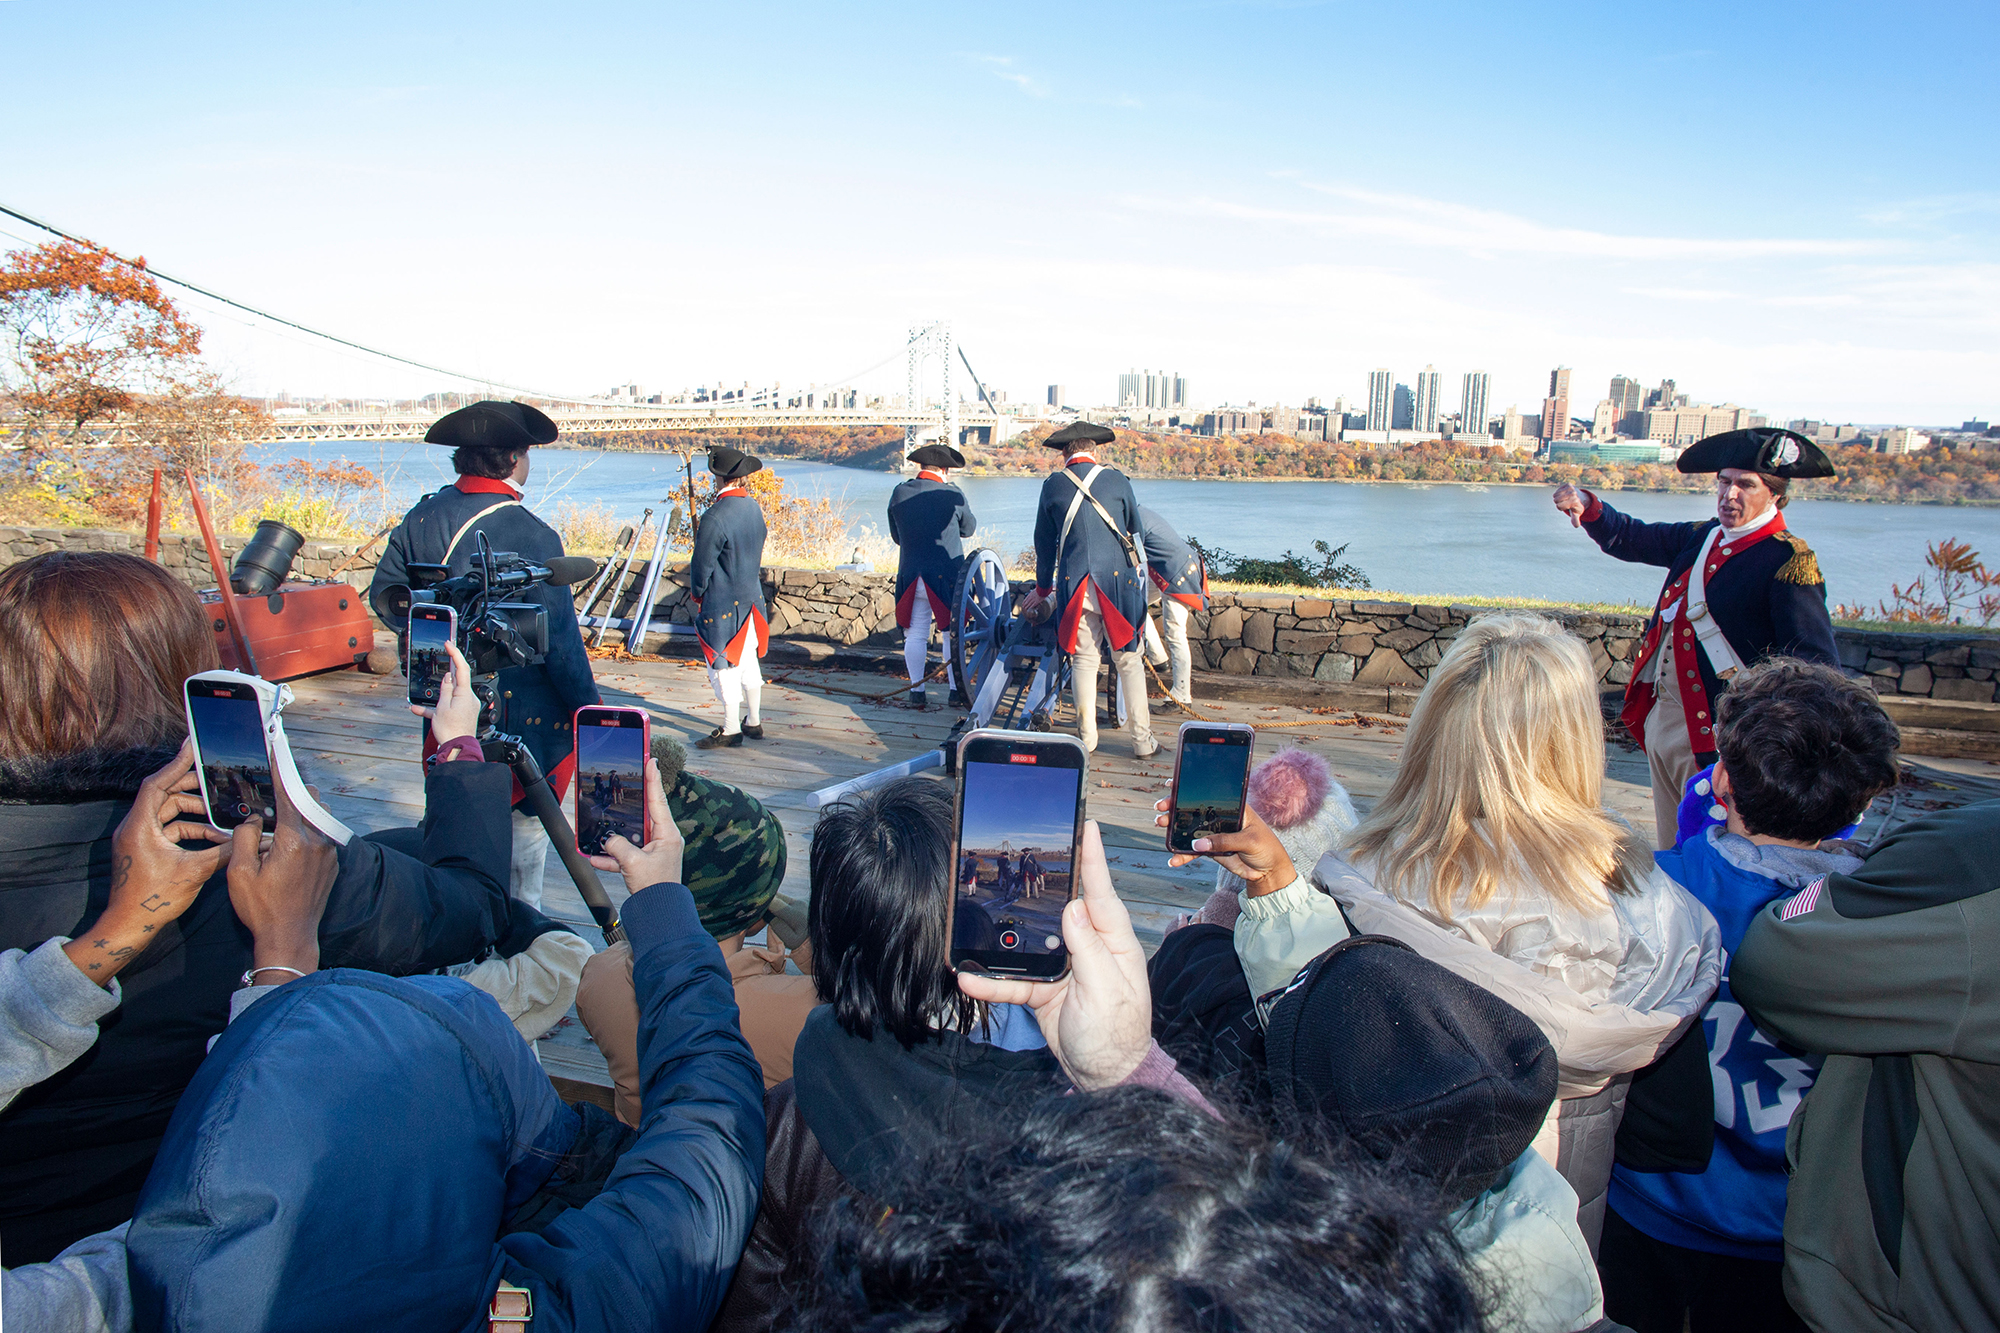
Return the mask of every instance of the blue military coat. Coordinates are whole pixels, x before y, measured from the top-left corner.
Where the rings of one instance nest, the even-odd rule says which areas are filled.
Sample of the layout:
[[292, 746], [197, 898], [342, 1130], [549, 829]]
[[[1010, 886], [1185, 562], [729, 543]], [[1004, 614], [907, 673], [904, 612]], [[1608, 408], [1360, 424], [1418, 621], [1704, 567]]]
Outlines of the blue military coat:
[[[561, 539], [553, 529], [518, 502], [517, 494], [502, 483], [462, 476], [460, 482], [420, 499], [390, 536], [369, 588], [368, 597], [378, 616], [400, 635], [407, 632], [407, 620], [389, 615], [384, 597], [389, 587], [408, 584], [410, 563], [446, 563], [454, 577], [467, 573], [478, 544], [475, 534], [484, 533], [493, 552], [513, 552], [540, 563], [564, 554]], [[496, 724], [501, 731], [520, 735], [546, 774], [574, 751], [573, 716], [577, 708], [601, 704], [569, 589], [544, 583], [510, 592], [505, 600], [534, 602], [547, 609], [550, 645], [544, 663], [530, 667], [510, 667], [499, 671]]]
[[977, 522], [961, 490], [933, 472], [926, 470], [898, 485], [892, 493], [887, 512], [890, 537], [900, 546], [896, 590], [896, 613], [899, 626], [908, 628], [919, 583], [927, 591], [936, 621], [948, 624], [964, 562], [963, 538], [973, 535]]
[[[1804, 541], [1781, 526], [1774, 534], [1748, 544], [1727, 559], [1705, 585], [1710, 613], [1737, 656], [1747, 665], [1771, 656], [1787, 656], [1839, 667], [1839, 655], [1826, 605], [1826, 592], [1818, 561]], [[1599, 512], [1582, 526], [1604, 552], [1622, 560], [1665, 567], [1669, 571], [1663, 587], [1669, 589], [1692, 567], [1717, 519], [1688, 523], [1646, 523], [1589, 497]], [[1627, 725], [1635, 736], [1643, 734], [1644, 707], [1650, 707], [1651, 695], [1639, 680], [1640, 661], [1634, 660], [1634, 678], [1627, 688]], [[1713, 732], [1701, 720], [1689, 718], [1689, 732], [1698, 761], [1712, 764], [1716, 753]], [[1704, 653], [1697, 652], [1703, 693], [1712, 706], [1727, 688]], [[1661, 612], [1668, 608], [1655, 603], [1644, 642], [1655, 643], [1661, 634]]]
[[1152, 582], [1166, 595], [1196, 610], [1205, 608], [1207, 587], [1205, 570], [1197, 553], [1157, 511], [1141, 507], [1140, 514], [1144, 527], [1144, 549]]
[[[1136, 565], [1125, 543], [1140, 547], [1144, 539], [1139, 507], [1127, 477], [1107, 466], [1091, 484], [1093, 494], [1119, 529], [1114, 533], [1087, 500], [1078, 506], [1066, 540], [1063, 536], [1064, 521], [1079, 490], [1059, 472], [1046, 479], [1040, 493], [1034, 539], [1038, 588], [1056, 595], [1061, 648], [1074, 652], [1082, 606], [1082, 591], [1086, 578], [1095, 586], [1111, 649], [1123, 652], [1135, 646], [1146, 611], [1148, 575], [1143, 564]], [[1080, 481], [1097, 465], [1089, 454], [1073, 455], [1064, 470]]]
[[723, 489], [700, 518], [688, 570], [691, 594], [699, 605], [695, 624], [705, 657], [711, 665], [740, 666], [746, 638], [753, 622], [758, 630], [757, 656], [764, 656], [769, 646], [769, 630], [762, 595], [761, 564], [767, 528], [760, 506], [739, 485]]

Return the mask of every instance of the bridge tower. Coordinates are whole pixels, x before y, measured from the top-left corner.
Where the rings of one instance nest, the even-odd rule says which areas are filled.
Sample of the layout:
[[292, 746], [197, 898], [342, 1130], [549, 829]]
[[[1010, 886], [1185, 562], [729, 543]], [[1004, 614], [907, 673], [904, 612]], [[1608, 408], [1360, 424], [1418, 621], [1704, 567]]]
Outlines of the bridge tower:
[[[924, 361], [935, 357], [940, 368], [942, 442], [954, 447], [959, 444], [960, 434], [958, 403], [952, 388], [952, 365], [956, 352], [949, 321], [937, 321], [930, 324], [911, 327], [908, 348], [907, 401], [911, 412], [921, 411]], [[925, 430], [916, 426], [907, 426], [904, 447], [905, 458], [924, 443]]]

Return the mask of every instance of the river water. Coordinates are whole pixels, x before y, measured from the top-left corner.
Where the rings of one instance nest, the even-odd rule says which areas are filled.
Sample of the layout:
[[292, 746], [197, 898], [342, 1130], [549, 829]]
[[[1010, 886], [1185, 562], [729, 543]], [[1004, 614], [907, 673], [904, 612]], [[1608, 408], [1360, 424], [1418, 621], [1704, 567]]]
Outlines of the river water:
[[[1646, 604], [1658, 592], [1662, 571], [1609, 559], [1552, 507], [1547, 488], [1503, 485], [1483, 489], [1451, 484], [1151, 480], [1133, 483], [1142, 504], [1159, 512], [1183, 534], [1242, 555], [1276, 557], [1288, 549], [1308, 554], [1315, 539], [1348, 546], [1345, 559], [1365, 570], [1376, 588], [1431, 598], [1482, 596]], [[1832, 601], [1872, 604], [1921, 573], [1926, 545], [1943, 538], [1959, 538], [2000, 564], [2000, 508], [1801, 501], [1787, 507], [1787, 521], [1818, 553]], [[550, 518], [560, 503], [607, 504], [627, 523], [680, 482], [679, 459], [660, 455], [539, 449], [528, 489], [529, 507]], [[419, 444], [348, 444], [274, 447], [251, 451], [264, 462], [304, 456], [321, 465], [343, 457], [384, 475], [399, 506], [452, 480], [445, 449]], [[781, 459], [769, 463], [791, 491], [831, 496], [845, 508], [853, 530], [886, 531], [883, 510], [899, 475]], [[976, 541], [1009, 558], [1031, 542], [1040, 478], [958, 478], [981, 524]], [[1702, 496], [1627, 492], [1609, 497], [1613, 505], [1648, 521], [1686, 521], [1712, 516], [1712, 502]]]

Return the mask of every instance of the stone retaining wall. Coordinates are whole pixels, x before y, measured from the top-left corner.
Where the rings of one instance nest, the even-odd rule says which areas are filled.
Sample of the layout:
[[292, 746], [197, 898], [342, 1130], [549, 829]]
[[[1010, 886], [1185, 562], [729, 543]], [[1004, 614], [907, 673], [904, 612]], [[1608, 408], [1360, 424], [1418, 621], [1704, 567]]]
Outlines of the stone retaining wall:
[[[1419, 689], [1456, 635], [1489, 607], [1243, 593], [1218, 593], [1189, 626], [1198, 666], [1231, 675], [1306, 679], [1396, 689]], [[1982, 632], [1913, 634], [1836, 630], [1844, 666], [1887, 694], [1976, 703], [1994, 703], [2000, 684], [2000, 636]], [[761, 570], [773, 636], [848, 645], [897, 643], [892, 575], [767, 567]], [[1638, 616], [1545, 610], [1586, 642], [1604, 688], [1620, 688], [1629, 680], [1644, 622]], [[0, 528], [0, 567], [49, 549], [141, 551], [139, 534], [106, 530]], [[199, 536], [168, 534], [162, 537], [161, 562], [195, 587], [214, 585]], [[352, 544], [309, 541], [294, 564], [295, 576], [322, 579], [353, 552]], [[670, 622], [687, 626], [694, 619], [683, 567], [675, 567], [663, 581], [660, 605]], [[340, 576], [360, 588], [373, 576], [373, 559], [365, 557]], [[222, 538], [230, 560], [247, 538], [240, 535]]]
[[[143, 534], [113, 530], [81, 529], [33, 529], [0, 526], [0, 569], [49, 550], [116, 551], [139, 555], [145, 550]], [[160, 564], [195, 588], [213, 588], [216, 582], [200, 535], [170, 533], [160, 536]], [[308, 540], [293, 562], [292, 578], [321, 579], [333, 577], [333, 569], [351, 557], [357, 544]], [[372, 552], [338, 576], [358, 588], [365, 588], [373, 575], [375, 562]], [[248, 533], [220, 536], [226, 569], [249, 538]]]

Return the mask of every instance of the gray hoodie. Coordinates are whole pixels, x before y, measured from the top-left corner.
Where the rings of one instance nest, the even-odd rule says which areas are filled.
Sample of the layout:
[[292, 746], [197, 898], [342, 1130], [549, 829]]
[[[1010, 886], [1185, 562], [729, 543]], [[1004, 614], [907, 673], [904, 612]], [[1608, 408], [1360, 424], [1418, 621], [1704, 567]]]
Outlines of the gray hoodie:
[[[9, 1105], [20, 1092], [62, 1070], [90, 1049], [98, 1037], [97, 1023], [120, 1004], [120, 990], [115, 978], [105, 988], [86, 978], [61, 950], [69, 939], [56, 936], [29, 953], [14, 948], [0, 953], [0, 1110]], [[51, 1262], [0, 1272], [0, 1325], [46, 1333], [124, 1333], [133, 1325], [122, 1227], [77, 1241]]]

